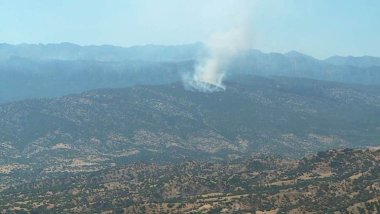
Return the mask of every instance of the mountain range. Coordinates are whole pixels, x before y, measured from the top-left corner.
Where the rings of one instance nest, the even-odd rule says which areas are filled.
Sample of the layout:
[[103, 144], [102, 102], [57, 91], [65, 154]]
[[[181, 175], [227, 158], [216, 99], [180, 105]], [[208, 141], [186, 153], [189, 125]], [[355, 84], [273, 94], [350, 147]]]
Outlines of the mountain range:
[[[128, 87], [136, 85], [157, 85], [177, 82], [181, 80], [184, 75], [192, 74], [197, 63], [207, 56], [207, 52], [201, 43], [173, 46], [164, 46], [154, 45], [136, 46], [127, 48], [107, 45], [99, 46], [81, 46], [69, 43], [61, 43], [59, 44], [24, 44], [18, 45], [0, 44], [0, 78], [2, 82], [0, 86], [0, 103], [33, 98], [56, 97], [73, 93], [79, 93], [89, 90], [100, 88], [109, 88]], [[333, 57], [323, 60], [319, 60], [301, 53], [293, 51], [284, 54], [276, 53], [266, 53], [256, 50], [249, 50], [239, 55], [229, 67], [226, 78], [233, 78], [240, 75], [279, 76], [304, 78], [370, 85], [380, 85], [380, 58], [372, 57]]]
[[64, 43], [45, 45], [15, 45], [0, 44], [0, 163], [0, 205], [3, 213], [266, 213], [378, 213], [380, 209], [379, 159], [380, 133], [380, 74], [379, 59], [374, 57], [335, 57], [319, 60], [295, 51], [284, 53], [263, 53], [257, 50], [249, 50], [238, 55], [228, 67], [223, 89], [212, 92], [200, 92], [189, 88], [184, 77], [192, 76], [194, 68], [207, 54], [202, 44], [174, 46], [137, 46], [129, 48], [110, 46], [82, 46]]

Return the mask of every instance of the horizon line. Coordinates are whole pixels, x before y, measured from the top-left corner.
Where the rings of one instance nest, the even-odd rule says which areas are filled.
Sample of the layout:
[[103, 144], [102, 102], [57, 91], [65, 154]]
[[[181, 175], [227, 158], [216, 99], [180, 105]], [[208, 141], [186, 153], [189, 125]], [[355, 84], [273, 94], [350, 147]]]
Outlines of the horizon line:
[[[61, 45], [70, 45], [84, 48], [89, 47], [105, 47], [122, 48], [126, 49], [130, 48], [141, 47], [153, 46], [162, 47], [174, 47], [183, 46], [200, 45], [204, 45], [204, 42], [196, 41], [196, 42], [176, 44], [158, 44], [154, 43], [140, 44], [130, 45], [128, 46], [103, 43], [105, 44], [82, 44], [71, 42], [51, 42], [45, 43], [41, 42], [37, 43], [27, 43], [29, 42], [15, 43], [1, 42], [0, 45], [19, 46], [27, 45], [31, 46], [35, 45], [38, 46]], [[334, 57], [355, 58], [362, 58], [367, 57], [380, 59], [380, 56], [366, 55], [350, 55], [352, 54], [344, 55], [339, 55], [337, 54], [322, 58], [316, 57], [311, 54], [305, 53], [301, 51], [295, 49], [283, 52], [277, 51], [264, 51], [255, 48], [251, 48], [250, 51], [258, 51], [265, 54], [280, 54], [285, 55], [293, 52], [294, 53], [302, 55], [316, 59], [321, 61], [329, 59]]]

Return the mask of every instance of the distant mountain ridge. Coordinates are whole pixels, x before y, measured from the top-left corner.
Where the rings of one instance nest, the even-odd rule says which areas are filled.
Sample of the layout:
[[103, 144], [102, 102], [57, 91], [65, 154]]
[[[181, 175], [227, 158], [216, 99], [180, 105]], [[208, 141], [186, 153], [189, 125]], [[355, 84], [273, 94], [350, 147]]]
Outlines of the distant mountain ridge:
[[6, 60], [15, 57], [39, 60], [83, 60], [106, 61], [140, 60], [147, 61], [174, 61], [194, 59], [202, 49], [203, 45], [199, 43], [184, 45], [169, 46], [159, 45], [146, 45], [126, 47], [122, 47], [110, 45], [105, 45], [95, 46], [97, 45], [82, 46], [71, 43], [47, 44], [29, 44], [11, 45], [2, 43], [4, 44], [0, 44], [0, 59]]
[[350, 66], [367, 68], [372, 67], [379, 67], [380, 65], [380, 58], [378, 57], [367, 56], [357, 57], [349, 56], [345, 57], [339, 56], [332, 56], [334, 57], [330, 57], [323, 61], [336, 65], [343, 65]]
[[[196, 60], [200, 55], [204, 54], [204, 44], [198, 42], [198, 43], [178, 45], [156, 45], [152, 44], [146, 45], [139, 45], [127, 47], [124, 47], [112, 45], [88, 45], [84, 46], [66, 42], [61, 43], [35, 44], [23, 44], [13, 45], [5, 43], [0, 43], [0, 60], [5, 60], [14, 57], [43, 60], [85, 60], [108, 61], [137, 60], [155, 61], [176, 60]], [[357, 56], [359, 57], [349, 56], [345, 57], [341, 56], [332, 56], [323, 60], [317, 60], [336, 65], [342, 65], [358, 67], [375, 67], [380, 66], [380, 57], [368, 56]], [[283, 54], [287, 57], [317, 59], [311, 56], [293, 50]], [[265, 54], [260, 51], [255, 52]], [[269, 54], [278, 54], [276, 53], [266, 53]]]
[[[151, 45], [141, 46], [135, 46], [127, 48], [106, 45], [100, 46], [81, 46], [69, 43], [39, 45], [27, 44], [16, 45], [0, 44], [0, 78], [2, 82], [0, 86], [0, 103], [18, 100], [34, 98], [55, 97], [100, 88], [108, 88], [127, 87], [137, 85], [157, 85], [171, 83], [181, 80], [184, 75], [191, 75], [198, 61], [202, 60], [207, 54], [203, 44], [199, 43], [186, 45], [170, 46]], [[380, 73], [379, 58], [371, 57], [349, 58], [335, 57], [324, 60], [319, 60], [307, 55], [294, 51], [283, 54], [277, 53], [266, 53], [256, 50], [250, 50], [239, 55], [228, 68], [227, 79], [240, 75], [279, 76], [305, 78], [350, 83], [372, 85], [380, 85]]]

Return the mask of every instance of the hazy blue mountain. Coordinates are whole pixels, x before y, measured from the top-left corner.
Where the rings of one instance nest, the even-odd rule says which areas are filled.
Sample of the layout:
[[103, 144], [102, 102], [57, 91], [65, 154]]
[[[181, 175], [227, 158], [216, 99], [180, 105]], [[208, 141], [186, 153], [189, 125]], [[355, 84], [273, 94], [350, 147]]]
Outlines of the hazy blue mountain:
[[336, 65], [343, 65], [357, 67], [369, 68], [370, 67], [379, 67], [380, 65], [380, 58], [376, 57], [367, 56], [359, 57], [347, 56], [349, 57], [335, 56], [328, 58], [323, 61]]
[[[160, 46], [156, 45], [136, 46], [127, 48], [112, 46], [83, 46], [67, 43], [59, 44], [35, 45], [22, 44], [16, 45], [0, 44], [0, 103], [24, 99], [60, 96], [100, 88], [109, 88], [126, 87], [136, 85], [153, 85], [170, 83], [181, 80], [184, 74], [192, 74], [195, 65], [206, 53], [201, 43], [175, 46]], [[257, 50], [250, 50], [239, 55], [228, 68], [227, 79], [238, 75], [245, 74], [265, 76], [277, 76], [298, 77], [347, 83], [355, 83], [371, 85], [380, 85], [380, 66], [364, 66], [360, 60], [355, 60], [350, 63], [333, 63], [334, 60], [319, 60], [295, 51], [284, 54], [276, 53], [264, 53]]]
[[18, 57], [39, 60], [85, 60], [108, 61], [138, 60], [155, 61], [168, 61], [189, 60], [200, 54], [203, 47], [204, 46], [200, 43], [185, 45], [170, 46], [156, 45], [146, 45], [142, 46], [122, 47], [108, 45], [96, 46], [81, 46], [70, 43], [61, 43], [57, 44], [22, 44], [18, 45], [0, 44], [0, 59], [8, 59], [14, 57]]
[[355, 83], [373, 85], [380, 85], [380, 66], [365, 67], [346, 65], [337, 65], [321, 60], [293, 51], [285, 54], [273, 53], [266, 54], [256, 50], [252, 50], [240, 55], [231, 66], [230, 69], [229, 75], [240, 74], [252, 74], [266, 76], [279, 76], [298, 77], [332, 81], [347, 83]]
[[0, 88], [0, 102], [32, 98], [51, 97], [59, 96], [72, 93], [77, 93], [92, 89], [101, 88], [111, 88], [124, 87], [142, 84], [149, 85], [163, 84], [178, 81], [181, 77], [181, 73], [191, 71], [193, 63], [185, 61], [171, 62], [139, 61], [126, 61], [110, 62], [94, 61], [74, 60], [76, 61], [48, 60], [45, 61], [20, 58], [14, 58], [4, 61], [0, 61], [0, 77], [1, 81]]

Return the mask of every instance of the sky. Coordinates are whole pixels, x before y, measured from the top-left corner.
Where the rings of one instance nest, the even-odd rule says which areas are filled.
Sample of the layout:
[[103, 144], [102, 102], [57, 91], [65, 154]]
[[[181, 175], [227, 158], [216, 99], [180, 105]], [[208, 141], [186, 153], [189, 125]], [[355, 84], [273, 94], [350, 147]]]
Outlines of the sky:
[[285, 52], [294, 50], [308, 54], [318, 58], [324, 58], [335, 55], [349, 56], [361, 56], [365, 55], [380, 56], [380, 0], [374, 0], [32, 0], [0, 0], [0, 43], [18, 44], [23, 43], [51, 43], [70, 42], [82, 45], [99, 45], [106, 44], [124, 46], [151, 44], [173, 45], [207, 41], [215, 33], [226, 31], [241, 25], [248, 26], [252, 32], [252, 40], [253, 48], [266, 52]]

